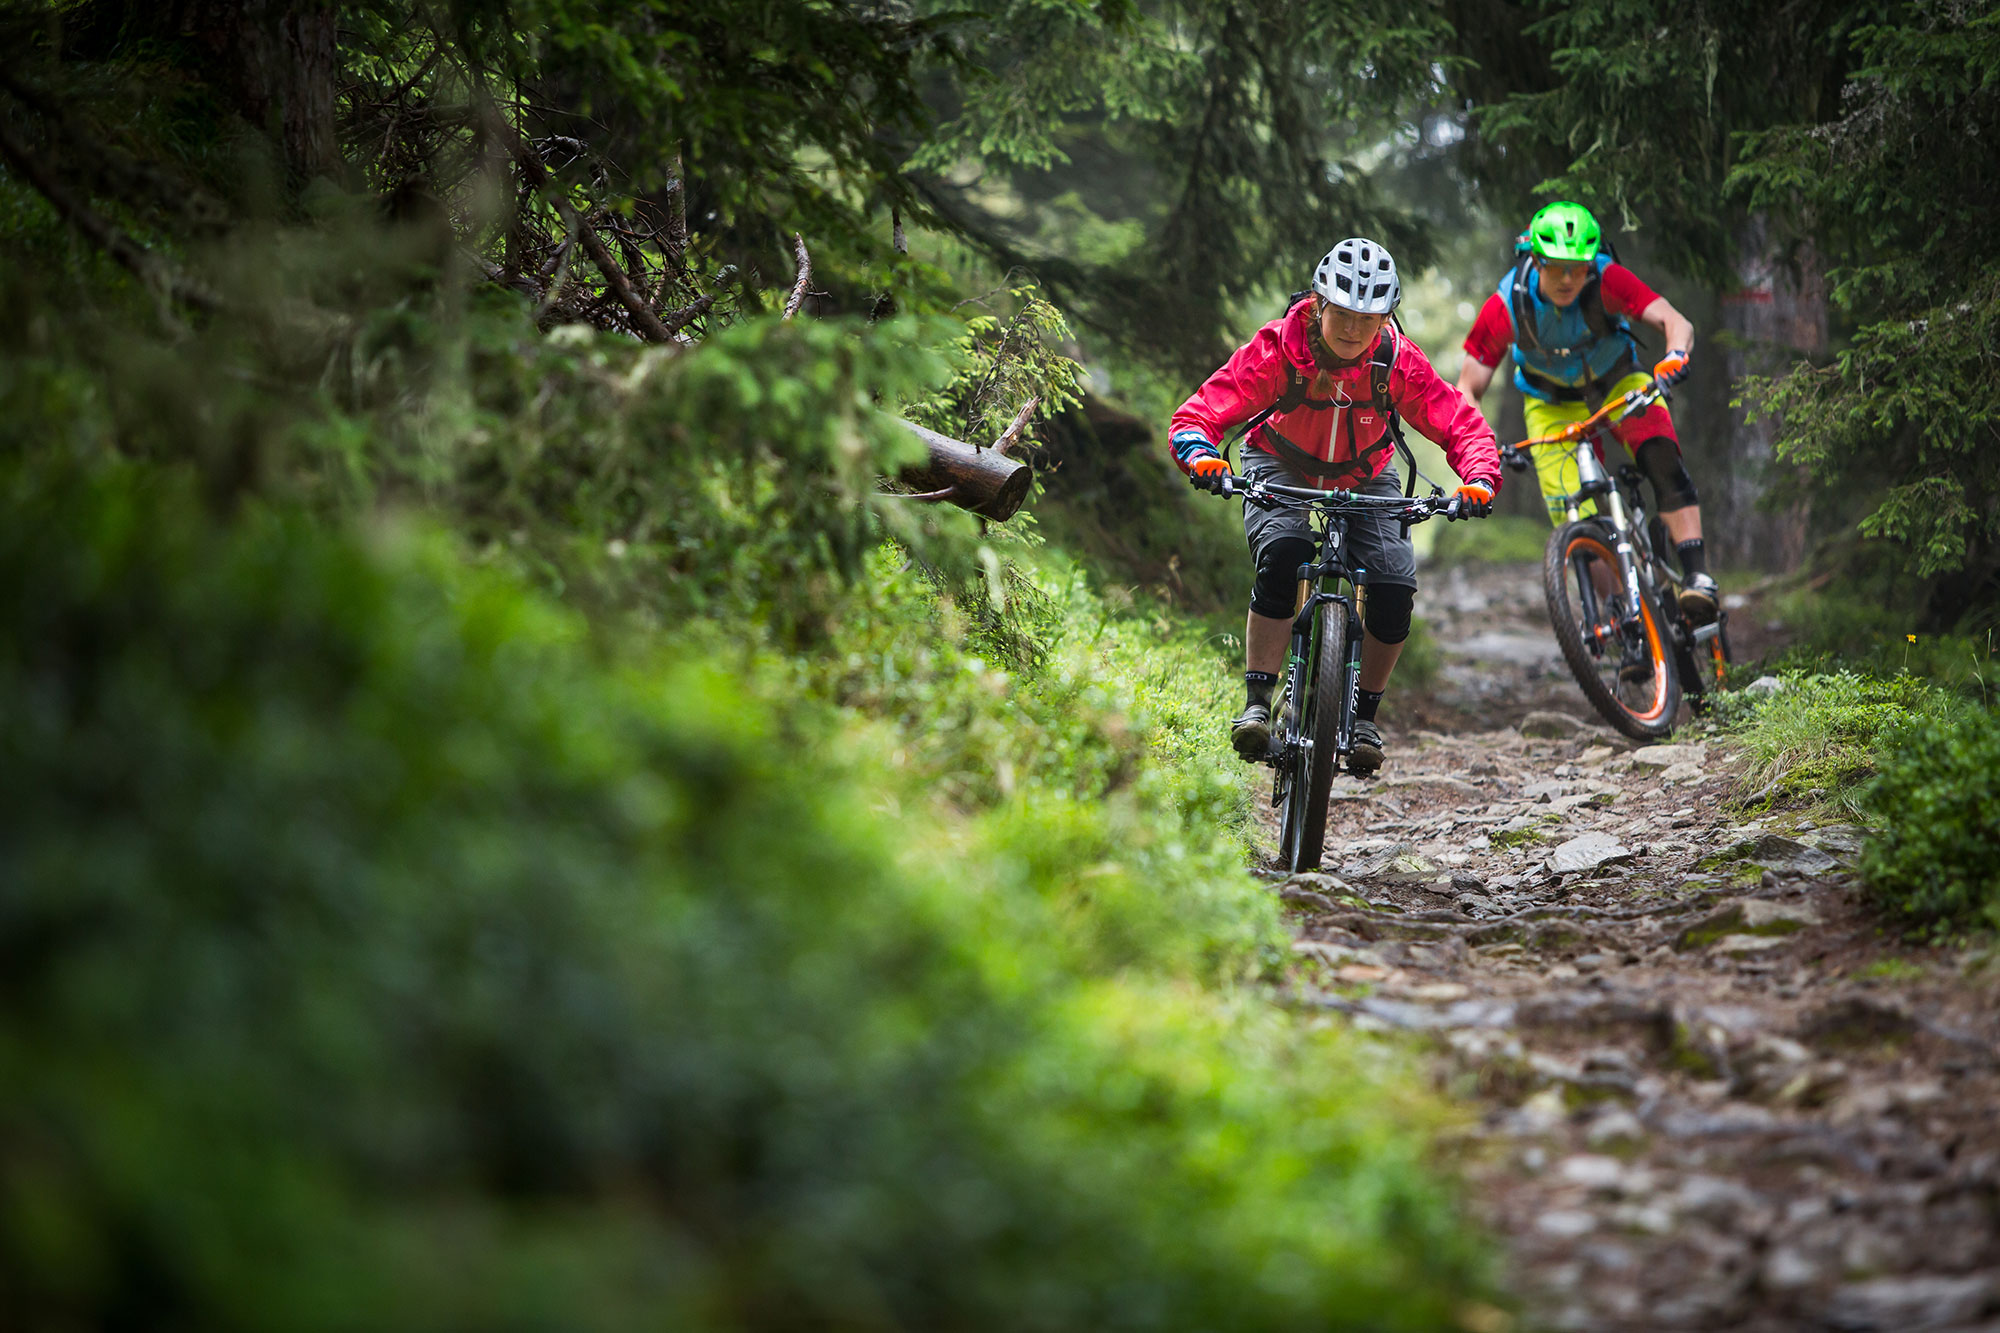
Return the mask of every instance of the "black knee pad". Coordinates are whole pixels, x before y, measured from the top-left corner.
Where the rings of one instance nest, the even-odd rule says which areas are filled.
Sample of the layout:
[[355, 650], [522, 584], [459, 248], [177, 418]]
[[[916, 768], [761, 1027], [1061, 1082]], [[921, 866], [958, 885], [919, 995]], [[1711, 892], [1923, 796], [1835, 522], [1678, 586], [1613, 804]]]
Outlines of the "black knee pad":
[[1250, 609], [1256, 614], [1270, 618], [1292, 619], [1297, 609], [1298, 567], [1312, 561], [1316, 554], [1315, 542], [1305, 537], [1281, 536], [1270, 541], [1259, 553], [1259, 562], [1251, 597]]
[[1684, 466], [1678, 446], [1670, 439], [1660, 436], [1642, 442], [1635, 452], [1635, 461], [1651, 482], [1658, 511], [1663, 514], [1698, 504], [1696, 488]]
[[1363, 620], [1368, 633], [1383, 644], [1399, 644], [1408, 638], [1412, 622], [1414, 588], [1396, 584], [1368, 584]]

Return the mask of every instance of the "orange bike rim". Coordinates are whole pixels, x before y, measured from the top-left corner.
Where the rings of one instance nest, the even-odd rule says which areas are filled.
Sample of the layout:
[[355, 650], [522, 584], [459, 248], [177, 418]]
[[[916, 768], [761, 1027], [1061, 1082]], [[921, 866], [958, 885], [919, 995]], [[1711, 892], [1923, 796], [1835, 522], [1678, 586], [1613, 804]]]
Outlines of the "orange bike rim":
[[[1643, 712], [1621, 702], [1620, 706], [1639, 722], [1651, 722], [1664, 715], [1667, 701], [1666, 661], [1660, 627], [1649, 606], [1642, 600], [1640, 608], [1641, 621], [1646, 635], [1646, 645], [1653, 664], [1651, 700]], [[1586, 551], [1614, 571], [1618, 568], [1615, 554], [1598, 539], [1581, 536], [1573, 539], [1565, 552], [1565, 563], [1574, 569], [1573, 561], [1578, 552]]]

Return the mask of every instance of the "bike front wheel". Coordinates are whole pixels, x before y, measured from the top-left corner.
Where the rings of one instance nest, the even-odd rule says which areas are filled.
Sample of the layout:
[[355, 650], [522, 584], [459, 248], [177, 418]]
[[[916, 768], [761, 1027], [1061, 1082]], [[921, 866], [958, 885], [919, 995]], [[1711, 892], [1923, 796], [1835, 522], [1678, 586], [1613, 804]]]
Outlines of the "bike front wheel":
[[1294, 747], [1283, 804], [1281, 859], [1285, 869], [1295, 872], [1319, 869], [1323, 854], [1327, 808], [1338, 759], [1337, 751], [1347, 644], [1347, 624], [1340, 604], [1325, 604], [1319, 612], [1301, 692], [1298, 726], [1288, 733], [1310, 743]]
[[1632, 739], [1651, 740], [1670, 735], [1681, 699], [1681, 688], [1663, 614], [1652, 594], [1641, 587], [1638, 606], [1629, 604], [1610, 532], [1596, 520], [1584, 520], [1560, 526], [1552, 535], [1545, 554], [1544, 583], [1552, 626], [1567, 664], [1592, 705], [1613, 726]]

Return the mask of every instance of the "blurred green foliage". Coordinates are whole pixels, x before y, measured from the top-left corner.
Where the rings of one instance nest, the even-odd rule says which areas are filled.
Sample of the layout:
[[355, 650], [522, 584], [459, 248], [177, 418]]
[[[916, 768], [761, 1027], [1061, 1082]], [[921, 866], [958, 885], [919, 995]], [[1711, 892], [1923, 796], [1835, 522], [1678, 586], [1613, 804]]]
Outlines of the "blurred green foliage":
[[1457, 564], [1474, 563], [1500, 563], [1533, 564], [1541, 560], [1551, 532], [1547, 519], [1532, 519], [1509, 515], [1495, 515], [1475, 523], [1452, 524], [1438, 523], [1429, 525], [1434, 532], [1425, 568], [1445, 569]]
[[1473, 1270], [1449, 1203], [1421, 1170], [1420, 1105], [1376, 1053], [1284, 1021], [1227, 984], [1279, 944], [1272, 908], [1214, 833], [1237, 794], [1173, 751], [1188, 701], [1170, 654], [1124, 687], [1103, 668], [1152, 653], [1130, 627], [1102, 624], [1035, 687], [1016, 686], [955, 649], [923, 580], [885, 578], [882, 612], [833, 654], [720, 672], [685, 648], [597, 645], [584, 622], [416, 526], [378, 527], [363, 546], [281, 505], [252, 503], [227, 525], [210, 520], [184, 470], [11, 463], [5, 471], [0, 686], [16, 719], [0, 752], [6, 816], [0, 1021], [0, 1284], [25, 1327], [105, 1323], [319, 1327], [794, 1327], [802, 1322], [977, 1327], [1442, 1327]]
[[[0, 577], [0, 1016], [0, 1304], [21, 1327], [1444, 1329], [1484, 1286], [1483, 1253], [1430, 1155], [1442, 1114], [1394, 1048], [1287, 1013], [1272, 1001], [1291, 958], [1276, 899], [1244, 871], [1253, 795], [1221, 740], [1234, 675], [1164, 596], [1109, 592], [1026, 521], [1003, 528], [893, 494], [897, 468], [919, 455], [904, 414], [983, 440], [1038, 397], [1037, 438], [1077, 399], [1078, 367], [1068, 319], [1022, 274], [966, 276], [905, 252], [892, 218], [936, 225], [900, 164], [997, 15], [789, 3], [636, 7], [565, 1], [161, 8], [91, 0], [9, 14], [0, 185]], [[275, 111], [222, 70], [280, 15], [328, 41], [328, 64], [285, 63]], [[1224, 94], [1247, 49], [1207, 8], [1148, 20], [1231, 52], [1202, 85]], [[314, 175], [289, 95], [329, 93], [334, 166]], [[778, 320], [795, 230], [812, 245], [805, 314]]]

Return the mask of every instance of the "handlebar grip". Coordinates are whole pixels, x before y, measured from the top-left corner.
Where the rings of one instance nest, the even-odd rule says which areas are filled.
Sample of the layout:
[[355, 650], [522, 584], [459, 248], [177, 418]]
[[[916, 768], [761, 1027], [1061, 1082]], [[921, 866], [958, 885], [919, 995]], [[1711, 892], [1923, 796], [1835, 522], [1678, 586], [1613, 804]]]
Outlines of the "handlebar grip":
[[1529, 467], [1529, 461], [1526, 455], [1522, 450], [1510, 445], [1503, 448], [1501, 452], [1504, 465], [1518, 473], [1525, 473]]

